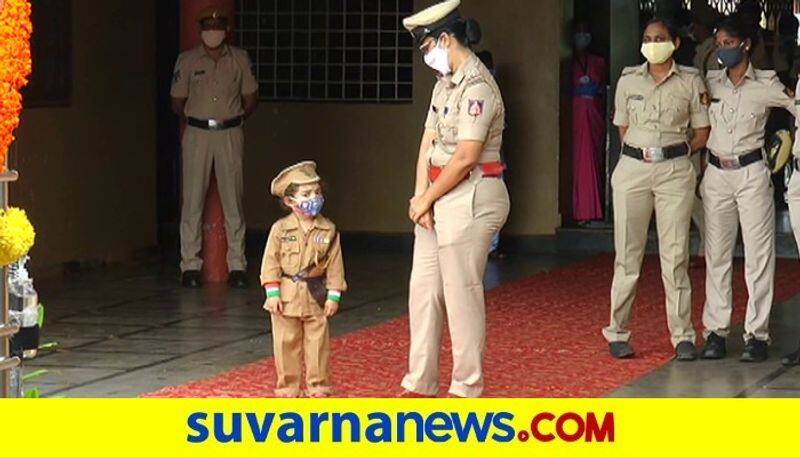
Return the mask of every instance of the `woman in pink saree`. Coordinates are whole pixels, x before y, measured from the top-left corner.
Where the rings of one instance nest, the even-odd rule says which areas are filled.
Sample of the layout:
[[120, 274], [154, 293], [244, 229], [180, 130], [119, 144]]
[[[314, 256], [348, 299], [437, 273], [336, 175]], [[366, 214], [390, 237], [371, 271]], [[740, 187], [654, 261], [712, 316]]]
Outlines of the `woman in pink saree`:
[[572, 69], [573, 121], [572, 127], [573, 145], [573, 219], [580, 223], [603, 219], [602, 189], [603, 185], [602, 174], [602, 163], [606, 137], [605, 105], [606, 63], [602, 57], [587, 53], [587, 49], [591, 41], [588, 24], [583, 23], [576, 26], [575, 41], [575, 52]]

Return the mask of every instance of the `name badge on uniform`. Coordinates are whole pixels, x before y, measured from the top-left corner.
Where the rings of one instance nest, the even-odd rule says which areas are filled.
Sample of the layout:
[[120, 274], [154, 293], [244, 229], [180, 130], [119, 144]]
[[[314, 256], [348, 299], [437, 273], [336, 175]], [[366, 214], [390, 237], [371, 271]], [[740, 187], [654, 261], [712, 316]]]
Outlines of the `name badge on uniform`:
[[282, 236], [281, 239], [281, 241], [286, 242], [295, 242], [297, 241], [297, 237], [295, 236]]
[[320, 235], [316, 237], [315, 240], [317, 244], [328, 244], [330, 241], [330, 239], [322, 235]]
[[468, 114], [473, 117], [478, 117], [482, 115], [484, 110], [484, 100], [468, 100]]
[[633, 94], [635, 95], [631, 95], [627, 98], [630, 100], [644, 100], [644, 96], [643, 95]]

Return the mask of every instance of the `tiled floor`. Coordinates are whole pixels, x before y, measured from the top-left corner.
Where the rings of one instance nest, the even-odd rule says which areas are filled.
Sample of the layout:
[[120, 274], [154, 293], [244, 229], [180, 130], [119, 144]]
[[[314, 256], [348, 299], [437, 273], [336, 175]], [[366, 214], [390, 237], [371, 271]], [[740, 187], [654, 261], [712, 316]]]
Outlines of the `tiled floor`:
[[[263, 292], [256, 288], [246, 291], [232, 291], [222, 287], [208, 287], [198, 292], [177, 287], [177, 270], [156, 264], [112, 268], [39, 286], [39, 291], [48, 312], [42, 340], [59, 342], [57, 352], [45, 353], [24, 365], [26, 373], [43, 368], [50, 372], [35, 381], [44, 395], [72, 397], [132, 397], [168, 386], [208, 377], [269, 355], [271, 347], [267, 316], [261, 308]], [[614, 392], [612, 396], [635, 397], [735, 396], [800, 397], [800, 369], [784, 370], [778, 366], [778, 355], [795, 343], [800, 331], [800, 295], [776, 307], [773, 319], [775, 342], [772, 361], [761, 365], [742, 365], [733, 358], [721, 362], [671, 363]], [[410, 260], [408, 254], [349, 251], [347, 261], [348, 281], [351, 287], [340, 315], [331, 323], [334, 337], [405, 314]], [[515, 256], [489, 264], [486, 283], [491, 288], [515, 279], [577, 261], [582, 255]], [[742, 348], [738, 338], [733, 338], [730, 349], [733, 356]]]

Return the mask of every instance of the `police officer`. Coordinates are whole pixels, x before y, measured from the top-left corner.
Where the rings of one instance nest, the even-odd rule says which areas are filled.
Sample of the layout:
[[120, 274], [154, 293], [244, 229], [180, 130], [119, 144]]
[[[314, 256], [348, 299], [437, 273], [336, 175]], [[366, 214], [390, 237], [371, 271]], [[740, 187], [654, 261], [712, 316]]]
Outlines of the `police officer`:
[[[661, 262], [662, 278], [666, 294], [666, 315], [677, 360], [686, 361], [696, 359], [695, 334], [691, 320], [691, 288], [687, 270], [689, 259], [689, 231], [696, 181], [696, 176], [689, 158], [692, 153], [703, 148], [708, 137], [708, 93], [697, 69], [677, 65], [671, 55], [681, 43], [673, 27], [661, 18], [655, 18], [648, 23], [643, 35], [642, 53], [648, 61], [642, 65], [624, 69], [616, 90], [614, 124], [618, 126], [623, 145], [621, 158], [612, 176], [616, 255], [612, 288], [610, 325], [602, 330], [614, 358], [629, 358], [635, 353], [629, 342], [631, 334], [627, 327], [642, 263], [650, 221], [655, 208]], [[694, 130], [689, 143], [689, 128]]]
[[187, 124], [182, 140], [182, 209], [180, 230], [182, 283], [187, 287], [199, 287], [201, 283], [202, 216], [212, 168], [214, 168], [223, 207], [228, 244], [227, 257], [231, 286], [241, 288], [246, 287], [244, 242], [245, 228], [242, 203], [243, 181], [242, 165], [243, 151], [242, 122], [255, 110], [257, 103], [257, 83], [251, 69], [251, 62], [246, 51], [226, 44], [231, 30], [228, 10], [212, 7], [202, 11], [199, 16], [202, 45], [180, 54], [176, 62], [171, 92], [173, 109]]
[[692, 27], [692, 34], [698, 43], [693, 61], [693, 66], [699, 70], [703, 76], [710, 70], [718, 70], [720, 67], [717, 57], [716, 51], [717, 51], [714, 33], [716, 26], [722, 18], [721, 14], [713, 7], [708, 4], [706, 0], [694, 0], [692, 3], [693, 22]]
[[[791, 176], [788, 186], [787, 195], [788, 204], [792, 228], [798, 248], [800, 249], [800, 141], [795, 141], [793, 148], [794, 159], [793, 160], [794, 171]], [[795, 351], [782, 357], [782, 364], [785, 366], [795, 366], [800, 365], [800, 347]], [[800, 116], [797, 116], [795, 121], [797, 129], [800, 129]], [[796, 100], [795, 105], [796, 109], [800, 109], [800, 100]], [[796, 92], [800, 92], [800, 83], [799, 81]], [[800, 94], [795, 96], [800, 98]]]
[[719, 59], [726, 69], [709, 71], [707, 83], [711, 99], [709, 114], [712, 128], [708, 144], [710, 163], [701, 186], [706, 218], [706, 301], [703, 316], [706, 341], [702, 354], [704, 358], [717, 359], [726, 357], [726, 339], [730, 330], [732, 306], [732, 258], [740, 223], [744, 243], [746, 283], [749, 295], [744, 336], [746, 343], [741, 362], [758, 362], [766, 360], [769, 337], [768, 323], [773, 300], [775, 261], [775, 208], [770, 169], [764, 160], [763, 148], [768, 114], [772, 107], [780, 107], [795, 115], [793, 94], [784, 87], [773, 70], [756, 70], [748, 57], [753, 43], [748, 29], [735, 19], [728, 19], [719, 26], [716, 33]]
[[453, 369], [449, 393], [458, 397], [479, 397], [484, 385], [482, 362], [485, 343], [485, 316], [483, 278], [491, 241], [506, 221], [510, 206], [508, 193], [501, 177], [503, 169], [500, 159], [505, 110], [499, 89], [491, 74], [470, 49], [481, 37], [475, 21], [462, 19], [458, 10], [460, 0], [449, 0], [437, 4], [404, 20], [404, 25], [412, 34], [428, 65], [439, 74], [426, 120], [417, 162], [415, 191], [409, 207], [409, 216], [416, 225], [413, 267], [410, 281], [409, 308], [411, 335], [408, 372], [402, 381], [403, 396], [436, 396], [438, 389], [438, 360], [442, 331], [446, 316], [452, 341]]

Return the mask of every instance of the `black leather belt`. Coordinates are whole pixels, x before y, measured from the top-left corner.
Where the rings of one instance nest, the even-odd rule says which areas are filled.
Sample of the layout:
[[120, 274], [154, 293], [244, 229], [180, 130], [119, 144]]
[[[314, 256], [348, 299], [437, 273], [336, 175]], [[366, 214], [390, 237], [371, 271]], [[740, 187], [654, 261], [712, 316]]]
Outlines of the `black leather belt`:
[[683, 143], [664, 147], [635, 148], [625, 144], [622, 151], [623, 154], [632, 158], [649, 163], [659, 162], [689, 155], [689, 148], [687, 144]]
[[761, 150], [754, 150], [754, 151], [731, 158], [720, 158], [709, 152], [709, 163], [720, 169], [731, 170], [739, 169], [763, 160], [763, 154]]
[[224, 130], [240, 126], [243, 120], [241, 116], [223, 121], [209, 120], [204, 120], [191, 117], [187, 117], [187, 124], [190, 126], [206, 130], [217, 131]]

